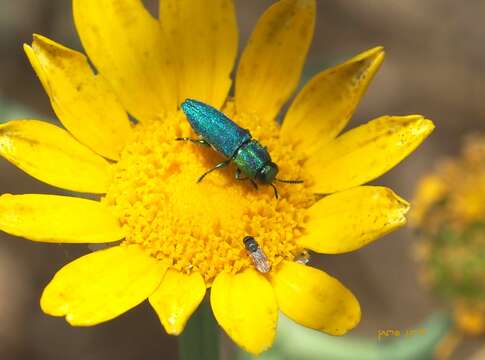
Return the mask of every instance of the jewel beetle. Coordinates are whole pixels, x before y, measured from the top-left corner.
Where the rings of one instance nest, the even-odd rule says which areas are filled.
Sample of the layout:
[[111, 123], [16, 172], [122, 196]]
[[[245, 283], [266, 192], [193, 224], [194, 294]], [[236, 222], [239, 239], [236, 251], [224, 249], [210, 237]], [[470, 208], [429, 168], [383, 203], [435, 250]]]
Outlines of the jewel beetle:
[[275, 178], [279, 170], [278, 166], [272, 160], [267, 148], [263, 146], [251, 136], [249, 130], [242, 128], [224, 114], [213, 107], [200, 101], [192, 99], [186, 99], [181, 105], [182, 110], [186, 116], [192, 128], [201, 137], [197, 139], [185, 137], [180, 137], [175, 139], [181, 141], [190, 141], [197, 144], [209, 146], [228, 158], [200, 176], [197, 182], [202, 181], [206, 175], [215, 170], [225, 168], [231, 161], [236, 165], [237, 169], [235, 175], [235, 180], [249, 180], [257, 189], [257, 181], [263, 184], [271, 185], [274, 191], [275, 197], [278, 198], [278, 192], [274, 183], [275, 181], [293, 184], [303, 183], [303, 180], [284, 180]]

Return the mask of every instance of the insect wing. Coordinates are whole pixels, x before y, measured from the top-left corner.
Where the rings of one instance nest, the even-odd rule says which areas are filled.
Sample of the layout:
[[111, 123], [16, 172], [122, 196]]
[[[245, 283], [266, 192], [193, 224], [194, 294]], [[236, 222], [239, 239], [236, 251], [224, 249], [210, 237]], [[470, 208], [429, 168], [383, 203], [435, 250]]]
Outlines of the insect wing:
[[310, 260], [310, 255], [308, 251], [307, 250], [303, 250], [295, 257], [294, 261], [298, 263], [303, 265], [307, 265]]
[[192, 127], [195, 131], [199, 135], [216, 149], [227, 157], [231, 157], [240, 146], [245, 142], [251, 139], [249, 131], [240, 127], [221, 112], [211, 106], [196, 100], [188, 99], [182, 105], [182, 109], [187, 117]]
[[249, 255], [253, 261], [254, 264], [257, 270], [262, 273], [266, 273], [270, 271], [271, 267], [271, 266], [266, 256], [260, 248], [259, 247], [256, 251], [249, 253]]

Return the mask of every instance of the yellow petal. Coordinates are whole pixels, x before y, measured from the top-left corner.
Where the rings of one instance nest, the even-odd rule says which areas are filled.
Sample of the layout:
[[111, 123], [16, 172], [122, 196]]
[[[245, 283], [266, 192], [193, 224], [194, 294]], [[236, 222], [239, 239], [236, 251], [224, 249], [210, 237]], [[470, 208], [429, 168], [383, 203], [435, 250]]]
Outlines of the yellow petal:
[[159, 287], [149, 298], [150, 303], [157, 313], [161, 322], [168, 334], [173, 335], [179, 335], [183, 330], [188, 320], [192, 314], [197, 308], [203, 299], [206, 292], [206, 285], [200, 273], [194, 272], [189, 275], [172, 270], [168, 270], [163, 279]]
[[158, 286], [167, 267], [147, 254], [136, 245], [117, 246], [86, 255], [68, 264], [58, 271], [43, 292], [40, 303], [42, 309], [45, 313], [55, 316], [65, 316], [67, 322], [75, 326], [92, 326], [113, 319], [134, 307], [146, 299]]
[[384, 116], [351, 130], [329, 143], [321, 147], [314, 153], [306, 164], [306, 169], [314, 178], [313, 191], [317, 193], [331, 193], [363, 184], [376, 178], [388, 171], [397, 164], [416, 148], [434, 129], [433, 123], [419, 115], [409, 116]]
[[24, 49], [50, 98], [54, 110], [63, 124], [79, 141], [105, 157], [116, 160], [131, 131], [128, 117], [111, 88], [103, 77], [94, 75], [84, 55], [65, 47], [39, 35], [34, 35], [34, 40], [32, 46], [24, 45]]
[[64, 243], [101, 243], [117, 241], [122, 239], [124, 235], [118, 221], [111, 211], [104, 205], [97, 201], [79, 198], [63, 196], [35, 194], [15, 195], [5, 194], [0, 197], [0, 229], [10, 234], [27, 238], [34, 241]]
[[32, 120], [14, 120], [0, 126], [0, 155], [8, 160], [32, 176], [51, 185], [70, 190], [91, 193], [106, 193], [111, 177], [111, 171], [110, 164], [104, 159], [76, 141], [68, 132], [58, 127], [42, 121]]
[[164, 38], [159, 22], [150, 15], [140, 0], [73, 0], [74, 21], [82, 43], [89, 57], [99, 71], [109, 82], [127, 110], [139, 120], [152, 119], [161, 115], [166, 111], [175, 110], [177, 105], [177, 90], [175, 85], [173, 66], [173, 60], [167, 50], [167, 42]]
[[294, 100], [286, 116], [282, 126], [282, 137], [300, 143], [302, 149], [311, 154], [320, 146], [335, 138], [348, 122], [376, 72], [379, 68], [384, 58], [384, 52], [382, 47], [375, 47], [352, 58], [346, 62], [322, 72], [309, 81]]
[[316, 7], [316, 0], [281, 0], [272, 5], [263, 15], [259, 21], [242, 55], [237, 72], [235, 94], [237, 111], [257, 113], [270, 121], [275, 117], [284, 103], [295, 89], [298, 84], [308, 49], [313, 35]]
[[320, 253], [336, 254], [355, 250], [405, 224], [406, 220], [405, 215], [409, 209], [409, 204], [388, 188], [371, 186], [361, 186], [327, 196], [319, 201], [308, 210], [307, 215], [309, 219], [305, 226], [306, 234], [298, 240], [299, 245]]
[[233, 0], [207, 0], [203, 1], [181, 0], [162, 0], [160, 4], [160, 22], [168, 37], [172, 57], [177, 64], [177, 80], [179, 87], [179, 104], [187, 98], [193, 98], [210, 104], [218, 108], [224, 103], [231, 85], [230, 74], [232, 70], [237, 53], [238, 33]]
[[271, 284], [263, 276], [251, 268], [239, 274], [220, 273], [213, 283], [211, 291], [211, 305], [216, 319], [221, 326], [234, 341], [245, 350], [254, 354], [258, 354], [270, 347], [274, 339], [277, 321], [277, 308], [276, 301]]
[[353, 294], [336, 279], [321, 271], [314, 268], [293, 262], [283, 261], [275, 271], [271, 273], [271, 279], [280, 310], [287, 316], [301, 325], [328, 333], [332, 335], [343, 335], [359, 323], [361, 314], [359, 303]]

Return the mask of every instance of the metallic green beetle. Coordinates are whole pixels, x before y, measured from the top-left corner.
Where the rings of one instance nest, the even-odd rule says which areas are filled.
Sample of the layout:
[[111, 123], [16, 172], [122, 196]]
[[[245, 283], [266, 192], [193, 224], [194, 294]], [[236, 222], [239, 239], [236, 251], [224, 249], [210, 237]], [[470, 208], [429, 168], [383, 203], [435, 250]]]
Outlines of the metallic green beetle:
[[[278, 167], [272, 160], [266, 148], [262, 146], [259, 142], [253, 139], [249, 131], [240, 127], [221, 112], [209, 105], [199, 101], [191, 99], [186, 99], [181, 106], [182, 110], [187, 117], [189, 122], [196, 133], [202, 137], [200, 139], [184, 138], [178, 138], [175, 140], [180, 140], [191, 141], [198, 144], [210, 146], [228, 158], [206, 172], [197, 180], [199, 182], [212, 171], [226, 167], [231, 161], [235, 163], [237, 170], [235, 176], [236, 180], [249, 180], [257, 188], [256, 180], [261, 183], [271, 185], [274, 190], [275, 197], [278, 198], [278, 192], [276, 186], [272, 183], [276, 181], [295, 184], [304, 182], [301, 180], [285, 180], [277, 179]], [[241, 173], [245, 175], [241, 178]]]

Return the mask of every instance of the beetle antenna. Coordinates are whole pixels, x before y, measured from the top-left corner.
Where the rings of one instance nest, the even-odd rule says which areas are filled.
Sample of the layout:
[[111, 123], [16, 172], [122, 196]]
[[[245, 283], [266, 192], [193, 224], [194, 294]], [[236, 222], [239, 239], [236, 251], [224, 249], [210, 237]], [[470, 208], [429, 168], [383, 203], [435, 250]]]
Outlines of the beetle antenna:
[[277, 179], [276, 177], [276, 181], [284, 183], [297, 184], [303, 183], [305, 181], [301, 180], [291, 180]]
[[275, 198], [278, 199], [278, 192], [276, 186], [272, 183], [269, 184], [273, 187]]

